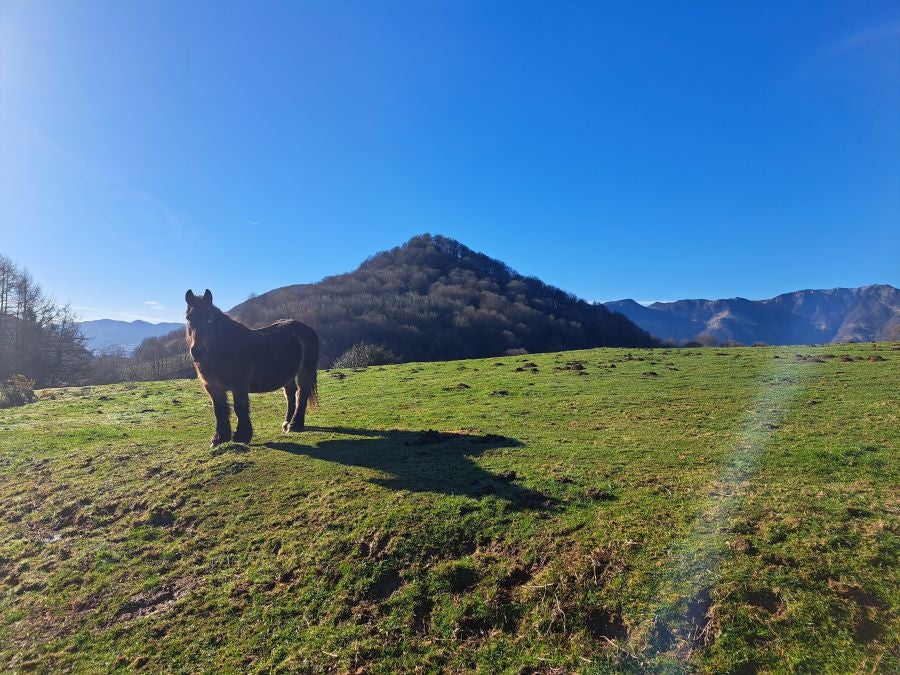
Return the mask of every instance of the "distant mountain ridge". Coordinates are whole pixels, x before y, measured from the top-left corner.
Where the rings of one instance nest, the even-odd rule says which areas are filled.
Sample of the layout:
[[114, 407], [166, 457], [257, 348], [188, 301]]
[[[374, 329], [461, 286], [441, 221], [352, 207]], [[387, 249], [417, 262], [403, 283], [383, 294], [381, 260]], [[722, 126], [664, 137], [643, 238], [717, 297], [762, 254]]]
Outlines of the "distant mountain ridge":
[[783, 294], [770, 299], [754, 301], [742, 298], [711, 300], [682, 300], [671, 302], [657, 302], [645, 307], [630, 299], [603, 303], [608, 309], [625, 315], [639, 326], [660, 339], [681, 342], [695, 340], [701, 336], [744, 344], [764, 343], [775, 345], [867, 341], [895, 339], [900, 335], [900, 291], [892, 286], [883, 284], [852, 288], [837, 288], [821, 290], [804, 290]]
[[87, 339], [86, 347], [95, 353], [108, 353], [120, 350], [126, 355], [132, 354], [142, 341], [147, 338], [164, 335], [176, 330], [184, 330], [184, 324], [171, 322], [152, 323], [141, 320], [130, 321], [132, 322], [109, 319], [101, 319], [79, 322], [79, 327], [82, 333]]

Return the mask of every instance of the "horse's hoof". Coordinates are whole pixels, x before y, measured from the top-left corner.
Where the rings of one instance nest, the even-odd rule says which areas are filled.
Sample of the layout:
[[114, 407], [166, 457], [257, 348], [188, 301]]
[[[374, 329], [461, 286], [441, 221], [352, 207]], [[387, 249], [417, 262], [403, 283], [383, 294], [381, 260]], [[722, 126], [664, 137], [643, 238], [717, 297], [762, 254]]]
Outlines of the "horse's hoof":
[[284, 423], [283, 421], [282, 428], [283, 432], [288, 432], [289, 430], [289, 422], [285, 421]]
[[232, 439], [234, 443], [249, 444], [252, 439], [252, 434], [240, 434], [242, 435], [235, 434]]
[[294, 433], [296, 433], [303, 432], [305, 429], [304, 425], [298, 425], [292, 424], [288, 426], [288, 431]]
[[223, 437], [216, 434], [212, 439], [210, 443], [210, 448], [214, 448], [219, 445], [227, 442], [231, 441], [231, 437]]

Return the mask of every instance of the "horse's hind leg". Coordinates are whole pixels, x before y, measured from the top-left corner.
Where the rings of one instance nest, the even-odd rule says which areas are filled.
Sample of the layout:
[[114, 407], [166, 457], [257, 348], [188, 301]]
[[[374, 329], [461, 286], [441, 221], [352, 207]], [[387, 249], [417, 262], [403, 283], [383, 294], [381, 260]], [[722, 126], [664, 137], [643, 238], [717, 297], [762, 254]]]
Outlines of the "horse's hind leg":
[[296, 392], [296, 408], [291, 421], [288, 427], [288, 431], [293, 432], [302, 432], [305, 427], [305, 413], [308, 401], [309, 395], [301, 386]]
[[287, 432], [295, 414], [296, 406], [296, 396], [298, 391], [298, 387], [294, 381], [292, 381], [284, 386], [284, 393], [287, 405], [287, 410], [285, 420], [282, 426], [283, 431]]
[[252, 439], [253, 431], [250, 416], [250, 409], [249, 396], [246, 390], [241, 391], [233, 390], [234, 407], [238, 422], [233, 438], [235, 442], [249, 444]]
[[316, 396], [316, 370], [303, 367], [297, 377], [297, 383], [299, 386], [297, 393], [297, 402], [296, 409], [288, 430], [292, 432], [300, 432], [304, 430], [305, 426], [305, 414], [308, 403], [314, 403]]

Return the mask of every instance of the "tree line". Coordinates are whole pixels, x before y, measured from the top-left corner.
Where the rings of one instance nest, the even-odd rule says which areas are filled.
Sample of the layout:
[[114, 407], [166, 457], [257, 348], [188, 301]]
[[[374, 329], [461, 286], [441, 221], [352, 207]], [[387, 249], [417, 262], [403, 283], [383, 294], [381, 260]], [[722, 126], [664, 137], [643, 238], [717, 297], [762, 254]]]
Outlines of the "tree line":
[[93, 356], [92, 368], [87, 383], [92, 384], [105, 384], [123, 381], [147, 381], [178, 378], [187, 378], [195, 375], [187, 349], [183, 330], [178, 330], [164, 336], [146, 338], [130, 356], [120, 351], [107, 351]]
[[18, 265], [5, 255], [0, 255], [0, 388], [0, 399], [8, 400], [14, 395], [22, 394], [22, 403], [27, 398], [26, 391], [31, 388], [108, 383], [137, 380], [149, 380], [192, 376], [193, 372], [184, 345], [184, 333], [145, 340], [130, 357], [122, 352], [95, 354], [88, 349], [74, 313], [69, 305], [58, 304], [48, 296], [27, 269]]
[[[606, 346], [652, 347], [657, 341], [622, 315], [608, 310], [600, 303], [589, 303], [533, 277], [522, 276], [500, 261], [473, 251], [453, 239], [423, 234], [398, 247], [372, 256], [353, 272], [327, 277], [318, 283], [291, 286], [256, 295], [229, 311], [233, 317], [254, 328], [285, 318], [295, 318], [312, 326], [321, 336], [320, 367], [328, 367], [346, 362], [357, 362], [361, 348], [378, 349], [395, 361], [430, 361], [486, 357], [514, 353], [534, 353]], [[159, 359], [185, 353], [182, 331], [144, 341], [140, 350], [159, 351]]]
[[80, 331], [74, 314], [69, 306], [57, 304], [46, 295], [27, 269], [20, 267], [5, 255], [0, 255], [0, 382], [7, 382], [13, 375], [21, 375], [33, 381], [38, 387], [67, 385], [83, 382], [90, 371], [91, 355], [85, 346], [85, 340]]
[[[656, 340], [625, 317], [597, 303], [589, 303], [533, 277], [522, 276], [500, 261], [478, 253], [449, 238], [425, 234], [399, 247], [373, 255], [351, 273], [327, 277], [318, 283], [290, 286], [251, 297], [229, 313], [252, 328], [280, 319], [292, 317], [311, 325], [321, 338], [320, 367], [331, 367], [343, 356], [358, 360], [363, 346], [390, 361], [432, 361], [613, 346], [643, 347], [656, 345]], [[144, 340], [131, 357], [121, 353], [91, 355], [68, 306], [58, 306], [45, 297], [28, 273], [3, 257], [0, 275], [0, 378], [20, 372], [44, 386], [190, 377], [194, 375], [182, 330]]]

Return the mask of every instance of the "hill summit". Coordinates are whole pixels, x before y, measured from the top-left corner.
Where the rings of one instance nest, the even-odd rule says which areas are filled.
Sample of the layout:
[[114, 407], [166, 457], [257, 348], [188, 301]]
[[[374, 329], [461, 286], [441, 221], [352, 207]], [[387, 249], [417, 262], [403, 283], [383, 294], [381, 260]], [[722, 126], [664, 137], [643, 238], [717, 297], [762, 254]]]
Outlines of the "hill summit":
[[317, 283], [294, 285], [275, 289], [235, 306], [229, 314], [249, 325], [259, 326], [281, 318], [295, 318], [314, 326], [322, 339], [322, 365], [327, 365], [354, 344], [363, 341], [383, 345], [405, 361], [426, 361], [486, 357], [520, 349], [531, 353], [608, 346], [653, 346], [653, 338], [625, 317], [533, 278], [521, 275], [502, 262], [475, 251], [448, 237], [422, 234], [393, 249], [371, 256], [352, 272], [328, 277]]

